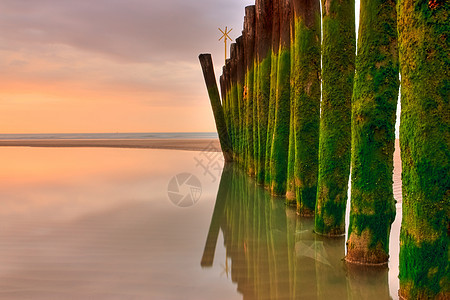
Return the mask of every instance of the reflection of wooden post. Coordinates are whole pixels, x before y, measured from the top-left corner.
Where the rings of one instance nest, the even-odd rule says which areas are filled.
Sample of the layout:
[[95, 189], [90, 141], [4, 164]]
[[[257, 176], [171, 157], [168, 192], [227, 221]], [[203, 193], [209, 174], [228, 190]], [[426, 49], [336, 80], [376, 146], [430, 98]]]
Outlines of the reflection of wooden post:
[[[347, 278], [342, 260], [342, 259], [345, 254], [345, 240], [344, 236], [336, 238], [331, 238], [315, 235], [315, 248], [316, 270], [317, 294], [317, 299], [326, 299], [332, 297], [336, 299], [377, 299], [377, 298], [363, 297], [359, 298], [357, 297], [351, 298], [348, 294]], [[388, 298], [378, 298], [380, 299], [390, 299]], [[333, 289], [329, 287], [333, 285]]]
[[349, 289], [349, 295], [345, 298], [356, 299], [391, 299], [390, 295], [389, 286], [388, 270], [387, 265], [374, 267], [375, 266], [367, 266], [352, 264], [347, 264], [346, 267]]
[[213, 263], [218, 236], [224, 213], [226, 201], [227, 201], [229, 191], [231, 186], [231, 182], [233, 178], [231, 166], [229, 165], [225, 165], [224, 169], [223, 169], [220, 182], [215, 205], [205, 246], [201, 262], [201, 267], [211, 267]]
[[212, 59], [210, 54], [200, 54], [199, 58], [208, 92], [214, 116], [217, 130], [221, 146], [225, 161], [232, 161], [232, 150], [226, 124], [222, 105], [220, 101], [220, 98], [216, 81], [213, 66]]

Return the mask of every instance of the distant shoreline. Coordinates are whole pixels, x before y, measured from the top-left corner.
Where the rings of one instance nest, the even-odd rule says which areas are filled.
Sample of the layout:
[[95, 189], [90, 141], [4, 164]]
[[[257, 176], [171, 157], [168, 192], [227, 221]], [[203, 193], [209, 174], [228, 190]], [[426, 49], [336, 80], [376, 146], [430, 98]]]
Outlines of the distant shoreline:
[[220, 144], [218, 139], [208, 139], [204, 138], [202, 139], [36, 139], [4, 140], [0, 140], [0, 147], [99, 147], [124, 148], [162, 149], [177, 150], [198, 151], [221, 152]]

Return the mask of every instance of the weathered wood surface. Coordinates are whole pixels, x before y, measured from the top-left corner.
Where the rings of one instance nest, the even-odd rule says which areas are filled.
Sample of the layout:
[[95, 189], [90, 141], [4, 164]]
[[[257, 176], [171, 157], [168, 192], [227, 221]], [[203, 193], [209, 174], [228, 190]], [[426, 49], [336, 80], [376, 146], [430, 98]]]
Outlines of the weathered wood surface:
[[199, 58], [208, 92], [208, 93], [212, 108], [221, 146], [225, 161], [227, 162], [232, 161], [233, 154], [233, 150], [231, 146], [224, 114], [222, 106], [214, 72], [213, 64], [212, 59], [210, 54], [200, 54]]

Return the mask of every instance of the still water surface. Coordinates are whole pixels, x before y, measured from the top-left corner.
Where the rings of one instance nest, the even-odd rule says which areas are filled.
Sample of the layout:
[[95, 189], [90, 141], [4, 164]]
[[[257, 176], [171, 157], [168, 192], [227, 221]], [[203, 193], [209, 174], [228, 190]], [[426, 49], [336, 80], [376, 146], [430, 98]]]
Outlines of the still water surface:
[[[313, 220], [296, 216], [294, 209], [286, 208], [282, 199], [273, 199], [249, 178], [233, 168], [219, 169], [217, 164], [207, 172], [198, 163], [206, 157], [204, 153], [181, 151], [133, 149], [57, 148], [14, 148], [0, 148], [0, 295], [0, 299], [324, 299], [396, 299], [398, 287], [398, 234], [400, 209], [391, 236], [391, 262], [388, 269], [370, 270], [347, 268], [342, 261], [345, 254], [345, 238], [335, 239], [322, 238], [313, 234]], [[178, 173], [191, 173], [199, 179], [202, 190], [198, 202], [193, 206], [181, 208], [173, 204], [168, 197], [168, 183]]]

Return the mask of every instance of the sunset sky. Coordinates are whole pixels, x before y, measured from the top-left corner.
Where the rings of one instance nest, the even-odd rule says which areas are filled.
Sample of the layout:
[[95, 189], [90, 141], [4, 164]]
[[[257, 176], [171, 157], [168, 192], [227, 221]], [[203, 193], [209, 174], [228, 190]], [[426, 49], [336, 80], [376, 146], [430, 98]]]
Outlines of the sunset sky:
[[204, 52], [212, 53], [217, 73], [223, 65], [224, 47], [218, 40], [220, 34], [218, 27], [233, 27], [230, 37], [235, 38], [241, 33], [245, 6], [255, 3], [250, 0], [199, 0], [193, 1], [174, 0], [0, 0], [0, 133], [143, 132], [216, 131], [197, 55]]

